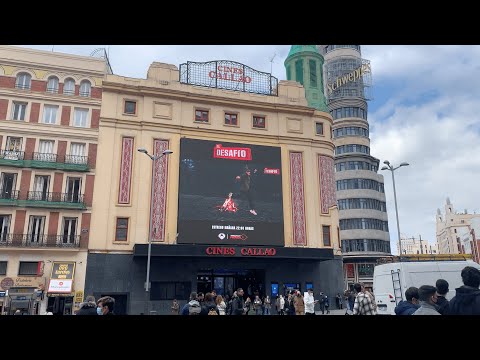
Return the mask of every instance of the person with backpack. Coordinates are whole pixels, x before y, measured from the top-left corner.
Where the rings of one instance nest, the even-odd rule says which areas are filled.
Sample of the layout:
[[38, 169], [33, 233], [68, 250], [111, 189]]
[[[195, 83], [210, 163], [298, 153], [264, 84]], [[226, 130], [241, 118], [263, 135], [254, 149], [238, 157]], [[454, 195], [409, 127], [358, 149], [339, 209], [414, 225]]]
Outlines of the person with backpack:
[[206, 292], [204, 299], [205, 299], [204, 303], [201, 307], [201, 310], [200, 315], [219, 315], [219, 312], [216, 304], [214, 301], [214, 297], [212, 293], [208, 292], [207, 294]]
[[183, 307], [181, 311], [181, 315], [199, 315], [201, 311], [201, 308], [200, 304], [197, 299], [197, 293], [193, 291], [190, 295], [190, 301], [186, 304]]

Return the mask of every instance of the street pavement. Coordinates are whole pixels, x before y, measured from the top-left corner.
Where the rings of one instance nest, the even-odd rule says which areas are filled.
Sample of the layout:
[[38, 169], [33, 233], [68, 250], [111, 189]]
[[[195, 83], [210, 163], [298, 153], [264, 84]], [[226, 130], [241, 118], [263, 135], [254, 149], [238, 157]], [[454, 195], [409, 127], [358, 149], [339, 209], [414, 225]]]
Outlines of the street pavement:
[[[346, 310], [344, 309], [334, 309], [329, 311], [331, 312], [328, 314], [325, 311], [325, 314], [323, 314], [324, 315], [345, 315]], [[323, 315], [321, 314], [323, 313], [321, 311], [315, 311], [316, 315]]]

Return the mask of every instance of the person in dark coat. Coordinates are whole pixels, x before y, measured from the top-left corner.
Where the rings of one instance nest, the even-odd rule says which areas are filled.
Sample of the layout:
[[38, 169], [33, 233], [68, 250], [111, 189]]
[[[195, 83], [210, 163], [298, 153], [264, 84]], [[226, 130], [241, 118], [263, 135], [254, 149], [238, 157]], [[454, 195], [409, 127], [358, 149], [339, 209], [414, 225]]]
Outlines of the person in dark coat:
[[471, 266], [467, 266], [462, 270], [461, 275], [464, 285], [456, 289], [456, 294], [450, 302], [449, 307], [449, 315], [480, 315], [480, 270]]
[[446, 295], [449, 291], [449, 284], [446, 280], [442, 279], [440, 279], [436, 281], [437, 294], [437, 311], [442, 315], [448, 315], [449, 309], [449, 302], [446, 298]]
[[232, 306], [231, 315], [243, 315], [245, 311], [245, 303], [243, 298], [244, 292], [242, 288], [238, 288], [236, 292], [236, 296], [234, 293], [234, 297], [232, 302]]
[[109, 296], [107, 296], [100, 298], [97, 302], [97, 314], [100, 315], [115, 315], [114, 313], [115, 299]]
[[75, 314], [78, 315], [89, 315], [98, 316], [96, 308], [98, 308], [97, 307], [94, 296], [90, 295], [86, 297], [85, 302], [81, 303], [80, 306], [80, 310]]
[[419, 300], [418, 288], [414, 287], [409, 287], [405, 292], [406, 301], [400, 301], [394, 310], [396, 315], [411, 315], [420, 307], [418, 298]]
[[216, 303], [214, 301], [214, 297], [212, 293], [209, 292], [205, 294], [203, 305], [202, 303], [201, 306], [201, 311], [199, 315], [208, 315], [211, 309], [213, 309], [219, 316], [219, 311], [218, 311]]

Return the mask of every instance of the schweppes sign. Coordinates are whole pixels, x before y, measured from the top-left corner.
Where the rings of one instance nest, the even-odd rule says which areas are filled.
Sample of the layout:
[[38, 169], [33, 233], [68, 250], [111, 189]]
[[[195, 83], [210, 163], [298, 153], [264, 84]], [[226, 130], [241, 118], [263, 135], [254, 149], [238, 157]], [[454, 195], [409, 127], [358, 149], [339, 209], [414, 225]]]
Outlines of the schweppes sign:
[[371, 68], [369, 63], [367, 63], [362, 65], [350, 73], [340, 76], [334, 81], [330, 83], [327, 83], [327, 91], [329, 95], [342, 86], [350, 82], [354, 82], [361, 78], [365, 73], [371, 73]]

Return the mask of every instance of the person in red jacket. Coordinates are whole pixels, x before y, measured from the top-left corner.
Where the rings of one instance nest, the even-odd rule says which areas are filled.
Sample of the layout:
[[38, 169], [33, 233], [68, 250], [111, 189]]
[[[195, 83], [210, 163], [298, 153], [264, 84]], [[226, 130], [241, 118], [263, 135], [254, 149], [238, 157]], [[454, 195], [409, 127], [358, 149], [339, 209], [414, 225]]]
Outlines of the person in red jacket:
[[219, 210], [223, 212], [223, 211], [232, 212], [236, 212], [238, 209], [235, 203], [232, 198], [233, 194], [234, 193], [230, 192], [227, 199], [225, 200], [223, 204], [220, 208]]

